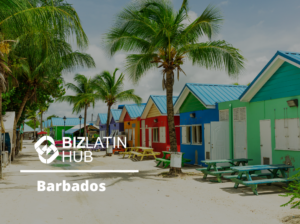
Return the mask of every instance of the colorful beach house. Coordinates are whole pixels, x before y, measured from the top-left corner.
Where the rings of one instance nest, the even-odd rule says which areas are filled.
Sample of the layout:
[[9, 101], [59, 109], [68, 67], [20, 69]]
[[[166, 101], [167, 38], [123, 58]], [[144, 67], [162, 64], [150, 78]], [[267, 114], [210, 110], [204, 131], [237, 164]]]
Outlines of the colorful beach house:
[[229, 140], [229, 136], [223, 133], [211, 134], [211, 130], [219, 127], [215, 127], [215, 123], [228, 127], [228, 121], [225, 122], [227, 114], [223, 114], [219, 115], [218, 103], [226, 101], [238, 99], [248, 86], [234, 85], [202, 84], [193, 83], [186, 83], [174, 106], [174, 113], [180, 113], [180, 141], [181, 139], [180, 148], [181, 152], [185, 153], [184, 157], [191, 160], [190, 164], [203, 165], [200, 160], [211, 159], [217, 159], [219, 155], [223, 159], [228, 158], [228, 156], [223, 154], [217, 155], [215, 152], [215, 148], [223, 148], [222, 144], [218, 144], [214, 142], [216, 138], [221, 138], [225, 145]]
[[66, 131], [70, 129], [76, 125], [79, 125], [80, 123], [80, 122], [79, 118], [71, 118], [69, 117], [65, 119], [65, 122], [63, 118], [59, 118], [53, 117], [50, 122], [50, 135], [56, 140], [62, 140], [62, 138], [64, 135], [64, 131]]
[[[220, 103], [219, 108], [220, 111], [227, 111], [229, 115], [229, 128], [230, 140], [229, 145], [230, 153], [232, 158], [243, 157], [247, 157], [254, 160], [248, 163], [253, 165], [264, 164], [283, 164], [293, 165], [297, 168], [300, 167], [300, 128], [298, 103], [300, 99], [300, 53], [282, 51], [278, 51], [257, 76], [238, 100]], [[295, 170], [289, 169], [290, 174], [294, 174]]]
[[124, 123], [124, 128], [127, 138], [127, 145], [130, 146], [141, 146], [140, 141], [140, 117], [146, 105], [147, 104], [143, 103], [141, 104], [135, 104], [125, 105], [122, 110], [122, 112], [119, 119], [119, 122]]
[[[107, 136], [106, 135], [106, 129], [107, 117], [107, 113], [99, 113], [97, 117], [96, 124], [97, 125], [99, 126], [99, 136], [102, 140], [103, 137], [109, 137]], [[110, 130], [108, 130], [109, 132], [110, 134]]]
[[[169, 129], [167, 117], [167, 107], [166, 96], [150, 95], [150, 96], [141, 116], [140, 143], [141, 141], [142, 146], [149, 147], [153, 148], [156, 152], [168, 151], [170, 146]], [[174, 116], [175, 129], [176, 133], [178, 147], [177, 148], [180, 152], [180, 135], [179, 118], [179, 114]], [[173, 99], [173, 105], [178, 97], [174, 96]], [[160, 157], [164, 156], [161, 152]]]
[[110, 124], [111, 137], [113, 137], [121, 133], [122, 132], [124, 132], [124, 124], [123, 122], [119, 122], [120, 117], [122, 112], [122, 109], [111, 109]]

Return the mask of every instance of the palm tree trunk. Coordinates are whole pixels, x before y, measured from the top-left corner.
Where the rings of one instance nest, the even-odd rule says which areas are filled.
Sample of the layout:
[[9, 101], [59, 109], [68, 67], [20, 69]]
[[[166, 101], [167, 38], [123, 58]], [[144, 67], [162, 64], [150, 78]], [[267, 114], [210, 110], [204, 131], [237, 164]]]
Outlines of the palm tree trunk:
[[[106, 137], [109, 137], [109, 125], [110, 111], [111, 105], [108, 105], [107, 119], [106, 126]], [[112, 155], [107, 153], [107, 148], [106, 150], [106, 154], [110, 156]], [[108, 141], [109, 141], [109, 139], [105, 140]]]
[[84, 133], [85, 139], [87, 136], [86, 130], [86, 126], [87, 112], [87, 105], [85, 105], [84, 119]]
[[14, 159], [15, 154], [16, 138], [16, 134], [17, 124], [21, 116], [24, 109], [26, 103], [29, 97], [30, 93], [30, 91], [32, 90], [28, 89], [24, 97], [19, 110], [15, 118], [14, 122], [13, 133], [13, 137], [11, 153], [10, 152], [11, 161], [15, 160]]
[[43, 111], [40, 111], [41, 115], [40, 129], [42, 132], [43, 130], [43, 123], [42, 125], [43, 117]]
[[[177, 152], [177, 143], [175, 129], [174, 116], [173, 97], [173, 92], [174, 74], [171, 70], [171, 72], [167, 73], [166, 85], [167, 105], [167, 114], [169, 130], [170, 144], [170, 151], [175, 152]], [[171, 166], [170, 171], [170, 173], [181, 173], [181, 168], [172, 168]]]
[[106, 128], [106, 137], [110, 136], [109, 135], [109, 123], [110, 113], [111, 105], [108, 105], [107, 119]]
[[34, 142], [36, 142], [36, 118], [34, 121]]
[[[2, 122], [2, 94], [3, 88], [1, 82], [0, 85], [0, 125], [1, 123], [2, 124], [1, 120]], [[0, 150], [0, 179], [2, 179], [2, 154]], [[2, 139], [2, 125], [1, 125], [0, 132], [0, 136]], [[0, 139], [0, 144], [2, 144], [0, 147], [2, 147], [3, 143], [2, 142]], [[3, 149], [2, 149], [3, 151], [5, 150]]]

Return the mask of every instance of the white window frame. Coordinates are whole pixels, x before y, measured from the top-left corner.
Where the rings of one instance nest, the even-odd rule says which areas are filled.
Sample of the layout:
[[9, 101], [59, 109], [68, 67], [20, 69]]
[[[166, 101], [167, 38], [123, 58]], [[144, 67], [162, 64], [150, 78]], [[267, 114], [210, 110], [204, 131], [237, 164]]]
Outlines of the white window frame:
[[152, 131], [153, 135], [153, 142], [158, 143], [159, 141], [159, 128], [152, 128], [153, 132]]
[[201, 145], [203, 144], [202, 133], [202, 125], [193, 125], [192, 128], [192, 144], [195, 145]]

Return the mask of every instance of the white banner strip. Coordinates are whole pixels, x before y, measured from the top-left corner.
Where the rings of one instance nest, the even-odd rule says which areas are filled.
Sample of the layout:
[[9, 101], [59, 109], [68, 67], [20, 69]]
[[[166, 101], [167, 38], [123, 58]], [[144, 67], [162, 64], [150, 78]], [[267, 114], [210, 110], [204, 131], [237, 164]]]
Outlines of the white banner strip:
[[137, 173], [140, 171], [138, 170], [20, 170], [20, 173]]

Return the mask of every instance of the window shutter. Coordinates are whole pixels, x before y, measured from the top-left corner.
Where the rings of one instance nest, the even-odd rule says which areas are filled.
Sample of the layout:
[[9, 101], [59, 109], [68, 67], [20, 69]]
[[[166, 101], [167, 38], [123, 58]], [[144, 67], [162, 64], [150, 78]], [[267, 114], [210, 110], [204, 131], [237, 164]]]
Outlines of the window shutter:
[[222, 121], [228, 121], [229, 119], [229, 110], [227, 109], [225, 110], [220, 110], [219, 113], [219, 120]]
[[132, 129], [129, 129], [129, 133], [128, 140], [131, 141], [132, 139]]
[[241, 107], [240, 110], [240, 119], [241, 121], [245, 121], [246, 119], [246, 107]]
[[165, 143], [166, 142], [166, 138], [164, 137], [166, 137], [165, 132], [165, 127], [160, 127], [159, 130], [160, 128], [159, 132], [160, 136], [160, 140], [158, 140], [162, 143]]
[[234, 108], [233, 111], [233, 120], [235, 121], [239, 121], [239, 108]]
[[181, 127], [182, 131], [182, 144], [186, 144], [187, 143], [186, 140], [187, 139], [186, 134], [186, 127]]

